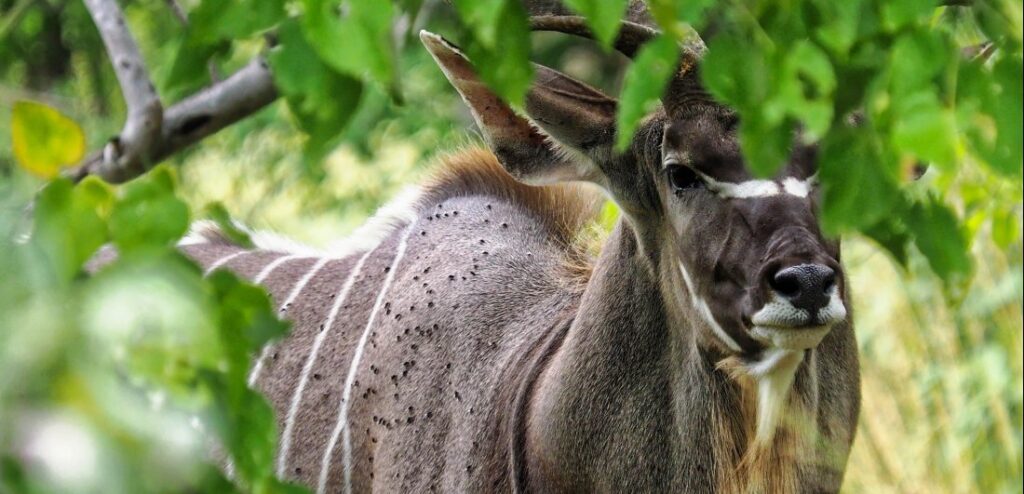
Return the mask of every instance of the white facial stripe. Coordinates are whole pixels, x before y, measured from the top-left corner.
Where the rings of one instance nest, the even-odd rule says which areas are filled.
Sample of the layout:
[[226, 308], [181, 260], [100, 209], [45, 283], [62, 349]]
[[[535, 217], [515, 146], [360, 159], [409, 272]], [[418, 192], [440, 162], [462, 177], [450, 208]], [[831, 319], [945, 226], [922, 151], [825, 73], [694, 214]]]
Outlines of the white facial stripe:
[[726, 333], [724, 329], [718, 324], [706, 302], [697, 293], [693, 284], [690, 276], [682, 262], [679, 262], [679, 267], [688, 291], [691, 300], [696, 310], [710, 327], [719, 339], [728, 347], [732, 350], [738, 353], [742, 352], [742, 348], [738, 345], [734, 339]]
[[807, 197], [816, 181], [815, 175], [803, 180], [792, 177], [785, 178], [781, 183], [770, 180], [751, 180], [737, 183], [720, 181], [698, 171], [696, 173], [702, 178], [707, 185], [708, 189], [723, 198], [741, 199], [770, 197], [785, 194], [803, 198]]
[[814, 184], [815, 178], [813, 176], [804, 180], [799, 180], [793, 177], [788, 177], [783, 180], [783, 190], [788, 194], [800, 197], [806, 197], [809, 195], [810, 191]]

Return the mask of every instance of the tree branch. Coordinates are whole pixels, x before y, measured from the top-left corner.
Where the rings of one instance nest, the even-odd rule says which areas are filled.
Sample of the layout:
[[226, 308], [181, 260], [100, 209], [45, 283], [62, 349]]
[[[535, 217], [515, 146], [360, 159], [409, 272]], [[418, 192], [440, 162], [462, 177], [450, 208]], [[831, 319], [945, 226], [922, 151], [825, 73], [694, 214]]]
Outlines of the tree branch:
[[100, 174], [105, 175], [129, 168], [135, 168], [151, 159], [150, 152], [153, 142], [160, 136], [163, 109], [137, 46], [125, 23], [123, 15], [115, 0], [85, 0], [85, 4], [102, 38], [117, 77], [127, 108], [126, 120], [120, 135], [110, 140], [100, 155], [101, 159], [97, 166]]
[[268, 65], [260, 56], [226, 79], [210, 86], [172, 106], [164, 113], [160, 132], [145, 151], [148, 160], [139, 159], [141, 155], [131, 162], [122, 160], [122, 166], [113, 168], [104, 166], [104, 151], [94, 152], [68, 174], [76, 182], [91, 174], [95, 174], [111, 182], [123, 182], [141, 174], [158, 162], [192, 144], [254, 113], [276, 100], [278, 96]]

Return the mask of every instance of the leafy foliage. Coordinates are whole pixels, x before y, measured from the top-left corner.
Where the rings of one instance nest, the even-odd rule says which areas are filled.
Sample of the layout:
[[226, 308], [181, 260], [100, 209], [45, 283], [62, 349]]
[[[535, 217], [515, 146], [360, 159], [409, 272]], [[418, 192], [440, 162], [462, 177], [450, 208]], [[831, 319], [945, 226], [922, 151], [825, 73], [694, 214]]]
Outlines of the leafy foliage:
[[[12, 242], [11, 224], [3, 223], [3, 251], [0, 268], [5, 280], [0, 307], [5, 326], [0, 338], [0, 436], [3, 440], [0, 490], [7, 492], [135, 492], [160, 490], [225, 492], [237, 489], [214, 467], [201, 460], [218, 444], [233, 460], [236, 486], [252, 492], [300, 492], [274, 479], [272, 465], [276, 434], [272, 411], [264, 398], [245, 384], [252, 355], [269, 340], [284, 335], [287, 325], [278, 319], [264, 291], [220, 270], [205, 279], [198, 267], [176, 250], [175, 243], [189, 224], [188, 208], [175, 196], [175, 177], [163, 166], [118, 190], [92, 178], [74, 186], [62, 178], [52, 182], [39, 194], [31, 240], [25, 244]], [[117, 247], [117, 258], [90, 277], [83, 276], [84, 264], [108, 241]], [[73, 458], [61, 452], [74, 447]], [[38, 349], [24, 354], [25, 347]]]

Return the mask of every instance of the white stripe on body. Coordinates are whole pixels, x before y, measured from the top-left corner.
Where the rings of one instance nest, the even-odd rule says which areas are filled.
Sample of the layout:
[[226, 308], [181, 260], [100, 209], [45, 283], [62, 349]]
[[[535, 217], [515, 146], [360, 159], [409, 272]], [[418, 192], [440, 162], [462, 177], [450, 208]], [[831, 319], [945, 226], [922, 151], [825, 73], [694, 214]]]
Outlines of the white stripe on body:
[[404, 255], [406, 249], [408, 238], [417, 222], [412, 221], [403, 233], [394, 259], [375, 302], [366, 326], [355, 350], [344, 386], [339, 408], [338, 420], [326, 448], [322, 459], [317, 490], [317, 494], [324, 494], [326, 487], [332, 454], [340, 434], [343, 441], [344, 494], [351, 494], [352, 490], [351, 481], [351, 440], [347, 417], [354, 379], [372, 327], [377, 315], [380, 311], [384, 298], [398, 270], [398, 266]]
[[[284, 310], [290, 304], [295, 300], [302, 290], [324, 265], [335, 259], [327, 257], [319, 259], [312, 267], [296, 284], [286, 298], [280, 305], [278, 311]], [[250, 372], [248, 379], [248, 387], [253, 387], [260, 376], [265, 360], [268, 356], [274, 344], [266, 344]]]
[[251, 251], [244, 250], [240, 250], [219, 259], [213, 263], [209, 265], [205, 271], [204, 270], [203, 276], [207, 276], [215, 270], [221, 267], [235, 258], [247, 253], [250, 253]]
[[321, 330], [318, 332], [302, 369], [298, 385], [293, 393], [288, 412], [282, 437], [280, 451], [278, 455], [277, 476], [282, 479], [287, 468], [287, 464], [295, 421], [304, 391], [321, 347], [332, 327], [338, 314], [365, 262], [375, 250], [369, 250], [360, 258], [347, 278], [335, 299]]
[[278, 267], [285, 262], [306, 257], [301, 255], [283, 255], [276, 258], [262, 269], [252, 280], [252, 283], [257, 284], [261, 283], [266, 278]]

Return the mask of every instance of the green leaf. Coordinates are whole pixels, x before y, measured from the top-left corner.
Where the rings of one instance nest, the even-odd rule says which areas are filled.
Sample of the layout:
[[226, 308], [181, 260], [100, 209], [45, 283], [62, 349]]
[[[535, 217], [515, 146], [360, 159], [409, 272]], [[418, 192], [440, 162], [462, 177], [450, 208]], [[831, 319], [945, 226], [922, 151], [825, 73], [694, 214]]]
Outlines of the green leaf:
[[906, 266], [908, 261], [908, 253], [907, 248], [911, 240], [911, 238], [904, 225], [896, 214], [885, 215], [878, 223], [860, 230], [866, 235], [888, 251], [900, 265]]
[[692, 33], [693, 29], [699, 29], [703, 27], [705, 22], [705, 15], [710, 7], [715, 4], [715, 0], [690, 0], [686, 1], [664, 0], [649, 0], [647, 4], [652, 15], [665, 32], [671, 34], [680, 42], [685, 42]]
[[492, 50], [497, 47], [499, 26], [507, 4], [510, 0], [453, 0], [454, 5], [463, 22], [472, 29], [475, 41], [487, 48]]
[[760, 113], [756, 113], [740, 120], [739, 129], [739, 138], [740, 146], [748, 168], [757, 176], [766, 177], [774, 175], [788, 160], [793, 141], [794, 129], [789, 120], [778, 124], [764, 120]]
[[189, 212], [186, 204], [175, 196], [175, 177], [169, 166], [158, 166], [145, 175], [121, 187], [120, 194], [109, 220], [110, 231], [116, 245], [123, 254], [135, 250], [171, 247], [186, 231], [189, 224]]
[[997, 246], [1003, 249], [1009, 248], [1012, 244], [1021, 240], [1021, 236], [1020, 217], [1012, 211], [1006, 210], [997, 210], [992, 212], [992, 237]]
[[218, 231], [223, 234], [234, 244], [247, 249], [251, 249], [255, 247], [252, 240], [247, 232], [239, 228], [232, 219], [230, 214], [221, 202], [215, 202], [206, 206], [204, 216], [214, 221], [217, 225]]
[[395, 62], [397, 57], [391, 35], [393, 13], [391, 2], [374, 0], [351, 0], [341, 2], [340, 10], [345, 14], [338, 16], [339, 6], [337, 0], [302, 0], [306, 11], [302, 17], [302, 32], [308, 43], [324, 63], [337, 71], [355, 78], [367, 76], [389, 90], [395, 100], [400, 100]]
[[902, 0], [893, 2], [881, 2], [881, 13], [882, 23], [885, 28], [890, 31], [896, 31], [909, 24], [917, 22], [922, 22], [938, 5], [937, 0]]
[[1021, 177], [1024, 140], [1021, 117], [1024, 107], [1022, 77], [1022, 64], [1020, 60], [1009, 57], [998, 60], [990, 71], [979, 62], [962, 64], [960, 74], [961, 81], [958, 90], [958, 103], [960, 107], [960, 124], [974, 153], [996, 172], [1007, 177]]
[[618, 31], [627, 6], [627, 0], [565, 0], [565, 4], [586, 18], [587, 22], [595, 36], [596, 40], [607, 48], [611, 47]]
[[34, 229], [31, 241], [32, 248], [41, 253], [57, 280], [65, 282], [70, 281], [97, 249], [107, 241], [107, 229], [102, 218], [109, 210], [113, 201], [113, 195], [109, 186], [96, 179], [87, 179], [74, 188], [67, 179], [57, 179], [46, 186], [40, 193], [36, 203], [34, 218]]
[[220, 0], [203, 0], [196, 8], [190, 11], [188, 16], [189, 22], [188, 28], [190, 36], [203, 43], [215, 43], [221, 40], [233, 40], [247, 38], [270, 28], [284, 19], [286, 15], [283, 0], [236, 0], [228, 2]]
[[868, 129], [843, 129], [831, 132], [823, 141], [819, 153], [819, 177], [822, 193], [822, 207], [821, 218], [825, 230], [831, 234], [837, 234], [844, 231], [867, 228], [879, 222], [897, 206], [900, 198], [893, 171], [892, 158], [881, 152], [869, 137]]
[[661, 34], [659, 37], [643, 46], [627, 71], [624, 78], [617, 115], [617, 125], [616, 148], [621, 151], [627, 148], [631, 141], [639, 121], [655, 108], [664, 92], [667, 84], [675, 71], [679, 57], [679, 46], [673, 38]]
[[[533, 69], [529, 62], [530, 50], [529, 28], [526, 13], [522, 4], [517, 0], [490, 0], [477, 7], [469, 7], [467, 2], [456, 2], [460, 12], [467, 12], [472, 15], [463, 18], [474, 37], [465, 49], [482, 80], [497, 94], [514, 107], [521, 107], [533, 76]], [[477, 18], [483, 18], [479, 23], [472, 21]]]
[[815, 33], [815, 40], [828, 49], [839, 55], [846, 55], [857, 39], [858, 27], [862, 19], [862, 8], [865, 0], [846, 0], [839, 2], [828, 0], [813, 2], [822, 19], [816, 24]]
[[201, 373], [202, 380], [210, 387], [215, 401], [212, 420], [215, 428], [230, 452], [238, 475], [249, 480], [255, 492], [263, 491], [267, 484], [277, 484], [273, 479], [273, 463], [277, 433], [273, 411], [262, 395], [248, 388], [246, 378], [251, 362], [250, 356], [256, 354], [264, 344], [286, 332], [288, 324], [277, 318], [263, 289], [240, 282], [236, 276], [226, 271], [217, 271], [208, 278], [213, 290], [216, 306], [220, 308], [218, 327], [223, 346], [227, 352], [225, 364], [216, 370], [208, 370]]
[[967, 242], [954, 213], [946, 206], [936, 199], [930, 199], [924, 202], [913, 204], [906, 213], [905, 223], [914, 240], [915, 244], [926, 258], [932, 270], [948, 283], [962, 282], [971, 271], [971, 261], [969, 256]]
[[735, 36], [724, 34], [711, 40], [701, 66], [701, 74], [704, 86], [718, 100], [733, 106], [745, 116], [750, 111], [756, 111], [759, 105], [765, 101], [769, 86], [768, 55], [760, 49], [759, 45], [741, 39]]
[[13, 150], [17, 163], [28, 172], [43, 178], [51, 178], [57, 175], [60, 168], [77, 163], [83, 156], [85, 149], [85, 140], [83, 131], [74, 121], [47, 105], [29, 101], [16, 101], [14, 104], [11, 125]]
[[209, 81], [209, 62], [225, 56], [230, 50], [232, 42], [248, 38], [271, 28], [285, 18], [284, 0], [204, 0], [187, 14], [189, 23], [175, 53], [173, 62], [164, 82], [164, 90], [171, 93], [184, 93], [195, 89]]
[[953, 58], [957, 55], [951, 44], [940, 33], [924, 31], [913, 31], [899, 37], [892, 46], [889, 60], [891, 85], [894, 99], [920, 91], [925, 88], [935, 93], [937, 89], [929, 84], [954, 62]]
[[833, 117], [832, 98], [837, 83], [829, 58], [823, 51], [811, 42], [804, 40], [796, 43], [790, 50], [786, 57], [783, 70], [779, 78], [779, 92], [766, 106], [779, 105], [778, 110], [789, 114], [803, 122], [807, 131], [815, 138], [822, 136], [828, 130]]
[[326, 153], [330, 151], [340, 138], [345, 127], [357, 109], [362, 92], [362, 83], [356, 78], [339, 72], [322, 62], [315, 51], [309, 44], [295, 20], [283, 23], [279, 30], [279, 45], [269, 56], [275, 82], [287, 101], [289, 108], [296, 117], [295, 122], [309, 137], [305, 151], [307, 164], [311, 166], [318, 163]]
[[34, 231], [32, 237], [32, 248], [42, 253], [57, 280], [69, 282], [97, 249], [106, 242], [106, 229], [102, 216], [109, 211], [114, 200], [110, 186], [95, 178], [83, 180], [77, 187], [73, 187], [70, 180], [59, 178], [49, 183], [40, 194], [36, 203]]
[[934, 163], [949, 171], [956, 161], [956, 151], [957, 135], [954, 115], [950, 110], [943, 108], [932, 91], [924, 90], [902, 99], [893, 107], [895, 122], [891, 137], [894, 148], [905, 153], [911, 154], [922, 160]]

